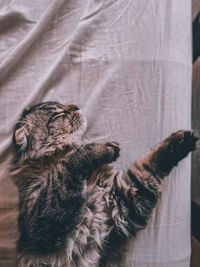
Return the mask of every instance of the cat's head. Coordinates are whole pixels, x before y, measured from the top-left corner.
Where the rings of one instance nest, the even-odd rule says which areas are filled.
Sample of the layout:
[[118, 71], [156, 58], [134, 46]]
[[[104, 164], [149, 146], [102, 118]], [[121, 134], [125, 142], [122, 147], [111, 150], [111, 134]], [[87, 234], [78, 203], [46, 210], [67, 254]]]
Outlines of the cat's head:
[[75, 105], [69, 105], [65, 106], [56, 102], [44, 102], [26, 109], [23, 112], [20, 118], [18, 123], [16, 124], [13, 136], [13, 143], [16, 153], [20, 154], [27, 153], [31, 155], [38, 156], [49, 155], [57, 149], [62, 149], [67, 145], [80, 142], [81, 135], [82, 135], [86, 127], [86, 120], [82, 115], [80, 109]]

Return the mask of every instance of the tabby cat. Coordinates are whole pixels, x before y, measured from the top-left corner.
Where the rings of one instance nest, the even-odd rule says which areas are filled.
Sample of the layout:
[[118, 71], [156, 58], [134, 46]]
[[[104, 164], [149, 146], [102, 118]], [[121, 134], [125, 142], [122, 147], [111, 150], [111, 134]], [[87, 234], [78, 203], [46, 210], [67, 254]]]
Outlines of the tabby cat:
[[65, 106], [56, 102], [44, 102], [25, 110], [15, 128], [13, 138], [14, 154], [10, 169], [12, 178], [19, 190], [19, 219], [18, 223], [20, 235], [17, 244], [18, 257], [17, 265], [21, 267], [37, 267], [41, 266], [60, 267], [77, 267], [114, 266], [113, 255], [117, 255], [126, 240], [136, 235], [137, 231], [144, 228], [159, 198], [159, 184], [163, 179], [180, 160], [187, 156], [190, 151], [194, 150], [198, 138], [192, 131], [178, 131], [174, 133], [133, 164], [128, 171], [116, 171], [109, 164], [117, 159], [119, 155], [119, 145], [115, 142], [92, 143], [83, 145], [80, 138], [86, 127], [86, 121], [78, 107], [74, 105]]

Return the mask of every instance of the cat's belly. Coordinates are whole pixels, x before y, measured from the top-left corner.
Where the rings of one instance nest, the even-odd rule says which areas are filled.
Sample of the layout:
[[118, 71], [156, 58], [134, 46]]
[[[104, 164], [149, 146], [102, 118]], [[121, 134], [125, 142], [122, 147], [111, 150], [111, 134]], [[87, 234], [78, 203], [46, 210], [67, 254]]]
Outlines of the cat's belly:
[[[69, 255], [71, 254], [75, 261], [77, 266], [85, 267], [89, 267], [89, 266], [93, 267], [97, 266], [100, 256], [100, 248], [102, 248], [104, 244], [105, 237], [107, 236], [108, 230], [108, 224], [107, 226], [108, 217], [105, 211], [105, 202], [103, 196], [105, 195], [101, 187], [95, 186], [94, 188], [90, 188], [87, 192], [87, 202], [86, 206], [84, 210], [82, 219], [78, 226], [77, 226], [73, 236], [74, 243], [72, 252], [68, 241], [66, 245], [67, 254]], [[72, 240], [69, 241], [72, 243]]]

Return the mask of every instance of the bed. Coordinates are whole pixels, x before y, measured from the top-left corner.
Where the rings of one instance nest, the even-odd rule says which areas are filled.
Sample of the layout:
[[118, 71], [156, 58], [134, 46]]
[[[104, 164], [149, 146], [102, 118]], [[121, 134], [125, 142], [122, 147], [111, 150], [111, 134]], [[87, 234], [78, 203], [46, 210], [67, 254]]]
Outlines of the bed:
[[[182, 1], [164, 0], [160, 1], [148, 0], [86, 0], [44, 0], [24, 1], [2, 0], [0, 5], [0, 165], [0, 266], [9, 267], [15, 266], [15, 244], [17, 237], [17, 192], [9, 177], [8, 168], [11, 155], [11, 141], [13, 128], [20, 114], [25, 107], [44, 101], [52, 100], [67, 104], [76, 103], [81, 107], [88, 120], [88, 128], [84, 137], [85, 141], [93, 141], [114, 140], [119, 142], [121, 147], [121, 157], [115, 164], [115, 168], [126, 168], [136, 159], [172, 132], [179, 129], [191, 129], [191, 75], [192, 71], [191, 54], [191, 0]], [[173, 171], [162, 187], [163, 193], [161, 199], [150, 220], [147, 228], [128, 242], [119, 266], [136, 267], [189, 267], [190, 260], [190, 156]]]

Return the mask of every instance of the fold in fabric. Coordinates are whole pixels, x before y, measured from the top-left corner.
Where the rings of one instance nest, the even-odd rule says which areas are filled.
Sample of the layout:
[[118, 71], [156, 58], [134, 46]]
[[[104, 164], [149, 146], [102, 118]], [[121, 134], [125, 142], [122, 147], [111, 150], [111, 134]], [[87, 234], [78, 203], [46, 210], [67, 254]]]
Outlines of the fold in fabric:
[[[19, 1], [3, 0], [0, 4], [0, 191], [0, 265], [6, 267], [14, 266], [15, 250], [15, 242], [17, 238], [17, 190], [11, 182], [7, 171], [11, 148], [10, 144], [14, 125], [25, 107], [42, 101], [53, 100], [67, 104], [75, 103], [80, 106], [88, 120], [88, 128], [84, 137], [84, 141], [93, 141], [114, 140], [119, 142], [121, 147], [121, 157], [115, 164], [116, 168], [127, 168], [129, 164], [173, 131], [180, 129], [190, 129], [191, 95], [191, 0], [181, 1], [165, 0], [161, 1], [145, 0], [106, 0], [90, 0], [86, 1], [76, 0], [49, 0]], [[145, 267], [188, 267], [190, 260], [190, 159], [188, 156], [172, 173], [163, 186], [162, 198], [151, 219], [146, 230], [140, 232], [138, 237], [129, 241], [118, 266]]]

